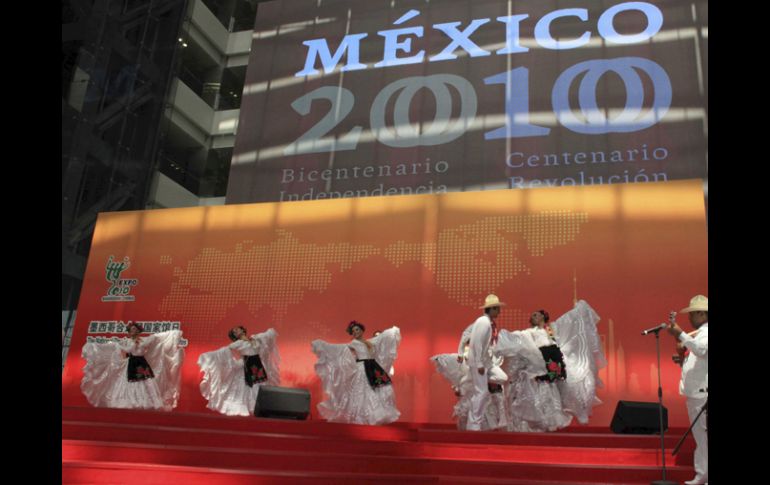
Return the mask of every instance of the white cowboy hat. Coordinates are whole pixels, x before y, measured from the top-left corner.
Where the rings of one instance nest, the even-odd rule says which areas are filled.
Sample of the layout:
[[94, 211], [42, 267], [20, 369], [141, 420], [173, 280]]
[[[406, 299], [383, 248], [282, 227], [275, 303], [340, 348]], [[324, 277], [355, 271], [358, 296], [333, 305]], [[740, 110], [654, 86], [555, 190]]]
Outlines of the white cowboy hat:
[[505, 303], [501, 302], [497, 296], [493, 294], [489, 294], [486, 298], [485, 301], [484, 306], [478, 308], [482, 309], [486, 309], [486, 308], [503, 306], [507, 305]]
[[708, 312], [708, 298], [702, 295], [697, 295], [690, 300], [690, 305], [686, 308], [682, 309], [679, 313], [688, 313], [697, 311], [701, 311]]

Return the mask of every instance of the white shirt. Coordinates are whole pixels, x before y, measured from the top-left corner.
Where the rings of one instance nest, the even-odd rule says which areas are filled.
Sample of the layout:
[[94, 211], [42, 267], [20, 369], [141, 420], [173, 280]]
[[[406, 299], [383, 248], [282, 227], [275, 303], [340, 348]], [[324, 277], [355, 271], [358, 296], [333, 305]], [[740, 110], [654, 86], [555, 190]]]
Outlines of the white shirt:
[[532, 327], [524, 330], [522, 332], [529, 335], [537, 348], [541, 347], [553, 345], [555, 343], [548, 333], [544, 328], [536, 327]]
[[120, 349], [124, 352], [129, 353], [135, 356], [144, 356], [147, 348], [148, 342], [145, 338], [140, 337], [138, 342], [130, 338], [126, 338], [121, 341], [118, 345]]
[[[374, 359], [375, 355], [370, 351], [365, 342], [355, 339], [348, 345], [355, 350], [355, 355], [357, 360]], [[372, 345], [372, 351], [374, 351], [374, 345]]]
[[261, 346], [259, 340], [253, 337], [247, 341], [240, 339], [233, 342], [229, 344], [229, 348], [239, 353], [243, 356], [252, 356], [258, 354]]
[[489, 368], [493, 367], [492, 357], [490, 350], [490, 342], [492, 335], [492, 322], [489, 316], [485, 314], [477, 319], [473, 324], [471, 331], [469, 350], [467, 359], [470, 369]]
[[683, 362], [680, 384], [680, 394], [684, 395], [691, 398], [703, 398], [707, 396], [706, 390], [708, 386], [708, 323], [706, 322], [698, 329], [697, 334], [693, 337], [684, 332], [679, 335], [679, 339], [690, 352]]

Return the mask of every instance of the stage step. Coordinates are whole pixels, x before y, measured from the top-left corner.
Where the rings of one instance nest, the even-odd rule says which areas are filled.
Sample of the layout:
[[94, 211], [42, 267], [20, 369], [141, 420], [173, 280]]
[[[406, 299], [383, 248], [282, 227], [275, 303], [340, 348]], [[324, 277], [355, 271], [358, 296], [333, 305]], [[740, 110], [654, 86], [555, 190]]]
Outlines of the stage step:
[[[552, 433], [460, 432], [448, 426], [401, 423], [385, 426], [369, 426], [309, 421], [299, 421], [220, 416], [215, 414], [181, 413], [65, 407], [62, 411], [62, 461], [63, 483], [182, 483], [189, 485], [200, 483], [430, 483], [588, 484], [642, 484], [661, 478], [659, 436], [618, 435], [585, 431]], [[688, 439], [678, 457], [670, 457], [670, 450], [679, 438], [674, 429], [666, 435], [668, 479], [682, 481], [692, 478], [692, 438]]]

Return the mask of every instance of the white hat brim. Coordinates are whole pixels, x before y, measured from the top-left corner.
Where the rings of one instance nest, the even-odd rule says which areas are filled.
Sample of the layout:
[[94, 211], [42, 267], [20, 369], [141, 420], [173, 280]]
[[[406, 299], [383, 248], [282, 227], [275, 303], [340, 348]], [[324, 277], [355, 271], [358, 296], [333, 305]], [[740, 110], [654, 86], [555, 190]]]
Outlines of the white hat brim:
[[507, 304], [502, 302], [499, 302], [495, 304], [486, 305], [478, 308], [480, 309], [484, 309], [494, 307], [503, 306], [507, 306]]
[[679, 313], [683, 314], [697, 311], [701, 311], [708, 312], [708, 308], [699, 307], [695, 306], [696, 307], [689, 307], [682, 309]]

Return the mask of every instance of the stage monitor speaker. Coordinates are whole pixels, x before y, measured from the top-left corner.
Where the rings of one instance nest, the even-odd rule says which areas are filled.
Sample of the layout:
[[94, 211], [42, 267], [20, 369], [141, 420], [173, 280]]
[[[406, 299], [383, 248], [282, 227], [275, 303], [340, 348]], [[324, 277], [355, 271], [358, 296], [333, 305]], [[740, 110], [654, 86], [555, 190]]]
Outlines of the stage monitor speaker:
[[310, 392], [305, 389], [301, 389], [262, 385], [259, 390], [254, 412], [255, 417], [264, 417], [288, 419], [305, 420], [309, 414], [310, 402]]
[[[645, 402], [619, 401], [616, 408], [615, 413], [610, 426], [613, 433], [626, 434], [659, 434], [660, 430], [659, 404], [655, 402]], [[665, 406], [663, 408], [663, 426], [666, 431], [668, 428], [668, 412]]]

